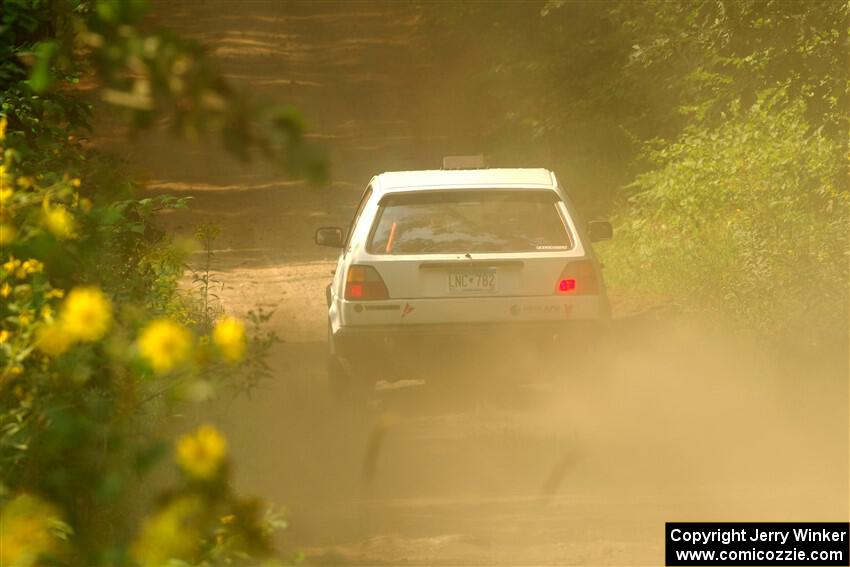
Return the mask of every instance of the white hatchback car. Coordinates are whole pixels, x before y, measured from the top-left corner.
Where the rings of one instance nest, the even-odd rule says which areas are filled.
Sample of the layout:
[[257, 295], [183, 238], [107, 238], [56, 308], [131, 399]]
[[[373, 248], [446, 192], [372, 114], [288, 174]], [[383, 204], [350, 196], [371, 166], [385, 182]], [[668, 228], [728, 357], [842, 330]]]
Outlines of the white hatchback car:
[[339, 227], [320, 227], [316, 232], [316, 244], [342, 248], [333, 280], [327, 289], [330, 376], [348, 376], [384, 355], [379, 350], [397, 350], [402, 342], [432, 336], [480, 335], [496, 328], [510, 336], [530, 331], [549, 337], [607, 319], [610, 309], [601, 273], [589, 242], [611, 238], [611, 225], [601, 220], [583, 224], [551, 171], [544, 169], [471, 169], [393, 172], [376, 175], [367, 186], [346, 233]]

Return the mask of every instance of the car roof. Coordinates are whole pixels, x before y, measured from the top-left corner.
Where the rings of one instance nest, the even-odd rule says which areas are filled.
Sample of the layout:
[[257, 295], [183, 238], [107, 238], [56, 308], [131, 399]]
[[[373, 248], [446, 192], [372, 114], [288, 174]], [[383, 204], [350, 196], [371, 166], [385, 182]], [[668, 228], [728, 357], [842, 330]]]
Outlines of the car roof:
[[492, 169], [434, 170], [384, 172], [374, 177], [371, 184], [375, 193], [383, 193], [444, 188], [502, 188], [557, 189], [557, 181], [553, 172], [542, 168], [495, 168]]

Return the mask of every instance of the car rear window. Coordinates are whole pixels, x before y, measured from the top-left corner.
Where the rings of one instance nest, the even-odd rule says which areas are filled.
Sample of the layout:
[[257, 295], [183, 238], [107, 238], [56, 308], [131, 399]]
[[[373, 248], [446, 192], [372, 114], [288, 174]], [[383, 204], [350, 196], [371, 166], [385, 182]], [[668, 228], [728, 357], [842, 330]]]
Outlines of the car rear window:
[[570, 249], [573, 245], [557, 204], [561, 200], [553, 191], [455, 190], [393, 194], [382, 199], [367, 248], [371, 254], [396, 254], [527, 252]]

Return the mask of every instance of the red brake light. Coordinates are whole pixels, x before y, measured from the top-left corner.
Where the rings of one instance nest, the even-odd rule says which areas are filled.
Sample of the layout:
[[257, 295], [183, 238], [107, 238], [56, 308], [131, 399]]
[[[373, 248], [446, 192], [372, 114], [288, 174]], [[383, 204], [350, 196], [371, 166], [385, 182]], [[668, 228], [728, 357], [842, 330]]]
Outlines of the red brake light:
[[346, 283], [344, 298], [348, 300], [375, 300], [388, 299], [389, 295], [385, 283], [373, 266], [353, 265], [347, 270]]
[[356, 298], [358, 299], [363, 297], [363, 285], [359, 283], [349, 283], [347, 290], [347, 295], [351, 296], [348, 298]]
[[581, 260], [567, 264], [560, 276], [556, 289], [556, 294], [595, 294], [599, 293], [599, 286], [592, 260]]

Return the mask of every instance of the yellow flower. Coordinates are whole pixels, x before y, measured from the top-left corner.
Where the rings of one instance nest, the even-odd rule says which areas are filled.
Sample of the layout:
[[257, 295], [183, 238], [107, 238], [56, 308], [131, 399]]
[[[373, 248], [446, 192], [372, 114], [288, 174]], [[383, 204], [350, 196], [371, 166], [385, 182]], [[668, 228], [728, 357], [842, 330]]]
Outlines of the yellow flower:
[[189, 331], [175, 322], [165, 319], [160, 319], [152, 322], [145, 328], [140, 337], [138, 343], [139, 352], [150, 364], [154, 371], [158, 373], [166, 373], [183, 363], [189, 356], [191, 347], [192, 337]]
[[13, 194], [13, 189], [9, 187], [0, 187], [0, 205], [5, 204], [10, 199]]
[[32, 322], [33, 318], [33, 311], [28, 309], [20, 313], [18, 317], [18, 320], [21, 327], [28, 326]]
[[58, 356], [64, 353], [69, 347], [72, 341], [70, 336], [64, 329], [61, 324], [53, 323], [44, 326], [40, 328], [37, 334], [36, 345], [39, 350], [50, 356]]
[[81, 180], [78, 178], [74, 178], [70, 180], [70, 184], [75, 188], [79, 188], [81, 185]]
[[227, 452], [227, 441], [216, 428], [211, 425], [207, 424], [199, 427], [195, 432], [183, 436], [176, 442], [176, 462], [183, 471], [190, 476], [202, 480], [209, 480], [215, 477], [224, 463]]
[[8, 282], [5, 282], [1, 288], [0, 286], [0, 294], [3, 298], [7, 298], [11, 293], [12, 292], [12, 288]]
[[17, 229], [13, 225], [5, 223], [0, 223], [0, 246], [4, 246], [9, 244], [14, 241], [14, 240], [17, 235]]
[[160, 511], [144, 520], [139, 536], [132, 547], [132, 553], [137, 563], [143, 566], [160, 567], [176, 560], [195, 564], [197, 560], [196, 555], [203, 540], [201, 529], [204, 519], [204, 502], [199, 496], [181, 496], [172, 501]]
[[60, 549], [61, 541], [53, 531], [53, 527], [60, 518], [56, 509], [48, 503], [30, 495], [23, 494], [17, 496], [3, 505], [0, 515], [0, 565], [12, 565], [25, 567], [42, 564], [41, 557], [54, 554]]
[[60, 309], [60, 321], [64, 331], [69, 335], [70, 340], [89, 342], [96, 341], [103, 337], [110, 328], [112, 320], [112, 305], [110, 301], [99, 289], [92, 287], [82, 287], [71, 290]]
[[44, 264], [39, 261], [34, 259], [29, 259], [20, 264], [20, 267], [16, 271], [16, 278], [22, 279], [33, 273], [39, 273], [43, 271]]
[[0, 330], [0, 344], [7, 342], [11, 335], [10, 331], [3, 329], [5, 330]]
[[237, 319], [233, 317], [225, 317], [217, 323], [213, 333], [213, 338], [216, 345], [224, 358], [230, 362], [238, 362], [244, 355], [246, 344], [246, 337], [244, 325]]
[[5, 138], [5, 134], [7, 126], [7, 119], [5, 115], [1, 117], [0, 118], [0, 141], [4, 140]]
[[21, 264], [20, 260], [16, 259], [12, 256], [10, 256], [9, 260], [3, 264], [3, 268], [7, 273], [11, 273], [15, 271]]
[[60, 298], [64, 297], [64, 290], [60, 289], [53, 289], [48, 292], [44, 295], [48, 298]]
[[63, 239], [73, 238], [75, 235], [75, 224], [73, 216], [67, 210], [64, 206], [52, 206], [45, 203], [43, 214], [43, 223], [52, 234], [58, 238]]

